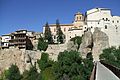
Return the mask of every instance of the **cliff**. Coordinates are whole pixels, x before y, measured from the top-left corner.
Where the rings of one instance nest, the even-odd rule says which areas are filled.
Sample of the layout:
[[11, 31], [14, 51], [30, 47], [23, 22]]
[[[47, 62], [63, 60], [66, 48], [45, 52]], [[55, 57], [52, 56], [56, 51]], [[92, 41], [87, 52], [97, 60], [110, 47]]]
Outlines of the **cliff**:
[[37, 59], [40, 59], [41, 55], [42, 54], [38, 51], [23, 50], [15, 49], [6, 49], [4, 50], [0, 50], [0, 72], [3, 72], [4, 70], [9, 68], [12, 64], [16, 64], [19, 68], [21, 73], [23, 73], [24, 70], [29, 70], [30, 67], [34, 65], [38, 66], [36, 65], [38, 64], [34, 64], [37, 62]]

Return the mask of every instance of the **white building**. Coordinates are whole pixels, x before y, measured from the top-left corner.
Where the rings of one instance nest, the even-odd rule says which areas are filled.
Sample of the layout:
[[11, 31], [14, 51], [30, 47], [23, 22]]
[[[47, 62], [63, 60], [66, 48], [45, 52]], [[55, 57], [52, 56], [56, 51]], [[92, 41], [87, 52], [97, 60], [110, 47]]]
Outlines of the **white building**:
[[2, 48], [9, 48], [9, 40], [11, 40], [11, 35], [9, 34], [5, 35], [2, 35], [2, 40], [1, 44]]
[[86, 16], [87, 14], [87, 18], [86, 19], [88, 28], [91, 28], [91, 31], [94, 32], [94, 28], [97, 27], [101, 29], [101, 31], [105, 32], [108, 36], [109, 38], [109, 45], [112, 46], [116, 46], [116, 47], [120, 46], [120, 16], [112, 16], [111, 11], [110, 9], [104, 8], [93, 8], [95, 9], [88, 10]]
[[[74, 19], [73, 23], [67, 24], [60, 24], [61, 29], [64, 35], [65, 35], [65, 40], [63, 41], [67, 43], [71, 38], [72, 38], [76, 36], [82, 36], [84, 32], [84, 27], [85, 23], [84, 19], [85, 21], [84, 16], [84, 15], [79, 12], [78, 12], [74, 15]], [[51, 24], [49, 25], [53, 38], [54, 42], [56, 43], [57, 42], [56, 29], [56, 24]], [[43, 34], [45, 31], [45, 26], [43, 29]]]

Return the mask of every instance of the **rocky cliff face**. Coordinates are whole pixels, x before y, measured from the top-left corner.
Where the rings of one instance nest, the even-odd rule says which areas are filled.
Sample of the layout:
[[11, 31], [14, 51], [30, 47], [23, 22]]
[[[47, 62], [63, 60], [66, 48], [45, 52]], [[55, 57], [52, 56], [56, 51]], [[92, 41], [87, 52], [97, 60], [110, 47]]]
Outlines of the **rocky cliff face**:
[[92, 52], [92, 53], [94, 60], [99, 60], [99, 56], [102, 52], [102, 50], [109, 47], [109, 39], [107, 35], [99, 29], [97, 28], [95, 28], [95, 32], [94, 30], [93, 35], [89, 29], [88, 31], [84, 33], [82, 40], [82, 42], [80, 46], [79, 52], [81, 53], [83, 58], [87, 56], [86, 55], [91, 52]]
[[67, 49], [68, 51], [75, 50], [76, 51], [78, 46], [76, 43], [75, 45], [73, 41], [68, 41], [67, 45]]
[[4, 70], [9, 68], [12, 64], [16, 64], [19, 68], [21, 73], [23, 73], [24, 70], [29, 70], [30, 67], [34, 65], [35, 65], [35, 64], [37, 61], [37, 59], [40, 59], [41, 55], [42, 54], [38, 51], [23, 50], [15, 49], [6, 49], [4, 50], [0, 50], [0, 72], [4, 71]]
[[97, 28], [95, 28], [95, 31], [93, 33], [93, 47], [92, 51], [93, 57], [95, 60], [99, 60], [99, 56], [102, 52], [102, 50], [109, 47], [109, 39], [107, 35], [103, 32], [101, 31]]
[[89, 54], [92, 50], [93, 43], [93, 39], [92, 36], [93, 36], [91, 31], [89, 30], [86, 32], [85, 32], [82, 38], [82, 42], [79, 49], [79, 52], [82, 53], [83, 58], [84, 56], [85, 58], [88, 52]]

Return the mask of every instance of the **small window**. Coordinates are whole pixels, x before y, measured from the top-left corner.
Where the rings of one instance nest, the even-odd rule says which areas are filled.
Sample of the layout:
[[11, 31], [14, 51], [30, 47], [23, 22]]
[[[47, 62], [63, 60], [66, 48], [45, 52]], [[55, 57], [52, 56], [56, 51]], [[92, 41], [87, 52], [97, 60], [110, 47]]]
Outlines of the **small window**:
[[106, 18], [106, 21], [108, 21], [108, 18]]
[[91, 28], [93, 28], [92, 25]]
[[85, 28], [86, 30], [86, 27]]
[[81, 16], [80, 19], [81, 21]]
[[107, 25], [105, 25], [105, 29], [107, 29]]
[[56, 39], [56, 36], [54, 36], [54, 39]]
[[111, 22], [114, 23], [114, 21]]
[[56, 32], [56, 29], [54, 27], [54, 32]]
[[116, 22], [119, 23], [119, 21]]
[[103, 20], [105, 19], [103, 18], [102, 18]]
[[64, 28], [64, 33], [66, 30], [66, 28]]
[[75, 33], [75, 38], [77, 36]]
[[70, 37], [71, 39], [71, 36]]
[[99, 22], [98, 23], [99, 25]]

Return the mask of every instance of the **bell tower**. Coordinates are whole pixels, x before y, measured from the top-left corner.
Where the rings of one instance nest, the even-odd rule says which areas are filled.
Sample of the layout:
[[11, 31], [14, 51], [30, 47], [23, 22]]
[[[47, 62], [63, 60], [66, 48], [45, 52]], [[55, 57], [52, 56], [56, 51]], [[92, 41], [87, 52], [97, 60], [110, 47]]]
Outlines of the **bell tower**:
[[78, 12], [74, 15], [74, 22], [73, 23], [74, 27], [79, 28], [83, 27], [84, 23], [84, 15], [82, 13]]
[[78, 22], [84, 20], [83, 14], [82, 14], [79, 12], [78, 11], [75, 15], [74, 20], [74, 22]]

